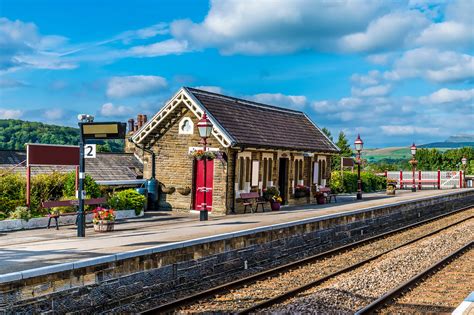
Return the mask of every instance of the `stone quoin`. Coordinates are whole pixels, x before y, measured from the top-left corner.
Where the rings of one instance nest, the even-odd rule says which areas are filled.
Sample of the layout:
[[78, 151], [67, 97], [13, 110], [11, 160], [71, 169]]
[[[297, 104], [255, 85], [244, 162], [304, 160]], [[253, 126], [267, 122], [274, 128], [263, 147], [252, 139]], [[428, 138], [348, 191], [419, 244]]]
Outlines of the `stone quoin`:
[[213, 125], [212, 135], [208, 140], [208, 150], [215, 153], [216, 158], [208, 162], [208, 185], [212, 201], [208, 203], [212, 214], [222, 214], [238, 213], [243, 211], [240, 200], [240, 193], [256, 192], [260, 193], [267, 188], [273, 186], [278, 188], [285, 204], [302, 204], [311, 202], [311, 195], [301, 198], [295, 198], [295, 187], [302, 184], [314, 191], [318, 185], [323, 187], [328, 183], [330, 172], [331, 157], [339, 152], [339, 148], [302, 112], [259, 103], [187, 87], [183, 87], [149, 121], [140, 114], [138, 127], [129, 128], [129, 142], [126, 146], [127, 150], [139, 156], [144, 161], [144, 178], [149, 178], [151, 174], [151, 154], [145, 151], [153, 150], [156, 155], [155, 165], [156, 177], [161, 187], [159, 197], [159, 209], [188, 210], [199, 210], [200, 205], [197, 201], [200, 197], [199, 169], [202, 162], [193, 157], [192, 152], [202, 149], [197, 124], [205, 112]]

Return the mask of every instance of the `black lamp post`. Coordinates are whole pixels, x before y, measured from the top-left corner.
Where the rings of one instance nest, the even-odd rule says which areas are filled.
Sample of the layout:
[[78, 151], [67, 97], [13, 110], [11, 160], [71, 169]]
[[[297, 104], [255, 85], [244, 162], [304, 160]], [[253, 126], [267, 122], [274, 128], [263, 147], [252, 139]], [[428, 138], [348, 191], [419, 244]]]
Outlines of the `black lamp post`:
[[463, 186], [466, 187], [467, 187], [465, 177], [466, 173], [467, 159], [466, 157], [463, 157], [461, 160], [463, 168]]
[[417, 161], [415, 158], [417, 148], [414, 142], [410, 148], [410, 149], [412, 156], [412, 160], [411, 158], [410, 163], [412, 166], [412, 192], [416, 192], [415, 172], [416, 171]]
[[358, 173], [357, 186], [358, 184], [357, 193], [357, 200], [361, 200], [362, 198], [362, 185], [360, 173], [361, 157], [361, 152], [363, 148], [363, 142], [361, 138], [360, 137], [360, 133], [354, 143], [355, 147], [355, 149], [357, 152], [357, 157], [356, 157], [358, 168]]
[[208, 220], [207, 199], [207, 158], [206, 154], [207, 138], [209, 138], [211, 134], [213, 126], [209, 119], [208, 120], [207, 116], [205, 112], [197, 125], [199, 132], [201, 138], [202, 138], [201, 142], [203, 145], [203, 150], [204, 154], [203, 158], [204, 168], [204, 186], [202, 189], [204, 196], [204, 201], [201, 205], [200, 217], [200, 221], [204, 221]]

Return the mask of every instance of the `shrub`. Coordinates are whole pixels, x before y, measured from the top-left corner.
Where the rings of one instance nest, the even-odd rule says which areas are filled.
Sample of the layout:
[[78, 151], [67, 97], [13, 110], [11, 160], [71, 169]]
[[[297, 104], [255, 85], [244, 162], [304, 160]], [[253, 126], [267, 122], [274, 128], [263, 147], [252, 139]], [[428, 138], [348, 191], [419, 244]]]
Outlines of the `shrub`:
[[22, 219], [27, 221], [31, 218], [31, 214], [27, 207], [22, 206], [18, 206], [14, 211], [10, 213], [9, 218], [12, 219]]
[[[88, 197], [92, 198], [97, 198], [101, 196], [101, 191], [99, 186], [90, 175], [86, 174], [84, 181], [84, 188]], [[65, 177], [64, 187], [63, 192], [63, 196], [75, 196], [76, 192], [76, 187], [75, 185], [76, 181], [75, 172], [69, 172]]]
[[0, 211], [0, 220], [4, 220], [6, 217], [7, 219], [7, 217], [6, 213]]
[[26, 185], [26, 181], [25, 177], [20, 174], [16, 173], [0, 173], [0, 198], [7, 198], [13, 200], [25, 200]]
[[123, 210], [134, 209], [137, 216], [143, 210], [146, 202], [146, 197], [140, 194], [133, 189], [128, 189], [116, 193], [109, 199], [108, 203], [109, 207], [113, 208], [117, 210]]
[[[331, 174], [331, 179], [330, 184], [331, 190], [337, 193], [352, 193], [357, 191], [357, 173], [348, 172], [348, 171], [343, 172], [343, 179], [340, 171], [333, 171]], [[382, 190], [386, 188], [386, 178], [384, 177], [378, 176], [373, 173], [369, 172], [361, 172], [362, 190], [365, 192], [372, 192]]]
[[38, 212], [42, 215], [44, 211], [41, 208], [41, 202], [51, 200], [57, 200], [63, 196], [64, 185], [65, 179], [67, 175], [62, 173], [54, 172], [50, 174], [40, 174], [32, 177], [31, 182], [31, 188], [30, 207], [34, 212]]
[[9, 198], [5, 197], [0, 197], [0, 211], [4, 213], [6, 218], [7, 216], [8, 218], [9, 213], [14, 211], [16, 208], [17, 207], [24, 204], [24, 201], [18, 200], [13, 200]]

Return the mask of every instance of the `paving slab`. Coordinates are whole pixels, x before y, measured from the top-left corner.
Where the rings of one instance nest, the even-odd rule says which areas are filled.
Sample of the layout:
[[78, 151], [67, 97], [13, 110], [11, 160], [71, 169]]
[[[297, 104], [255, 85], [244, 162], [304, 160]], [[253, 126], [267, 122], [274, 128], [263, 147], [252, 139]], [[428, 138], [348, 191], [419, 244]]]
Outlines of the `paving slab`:
[[74, 226], [61, 227], [59, 231], [42, 229], [0, 233], [0, 275], [35, 268], [45, 267], [63, 263], [87, 264], [87, 261], [81, 262], [77, 261], [88, 259], [93, 262], [95, 258], [106, 256], [100, 259], [110, 259], [112, 254], [124, 253], [119, 256], [127, 257], [134, 254], [125, 252], [143, 250], [160, 245], [175, 243], [228, 233], [237, 233], [241, 231], [313, 218], [379, 206], [463, 191], [458, 189], [440, 191], [436, 190], [427, 190], [414, 193], [407, 191], [397, 191], [397, 196], [388, 196], [383, 193], [365, 194], [363, 201], [357, 201], [354, 196], [338, 196], [338, 202], [324, 205], [308, 205], [293, 207], [282, 207], [280, 211], [215, 217], [211, 216], [209, 221], [199, 221], [198, 214], [183, 214], [171, 212], [155, 212], [146, 214], [143, 218], [125, 221], [116, 223], [116, 231], [108, 233], [94, 233], [92, 227], [88, 226], [85, 238], [77, 238]]

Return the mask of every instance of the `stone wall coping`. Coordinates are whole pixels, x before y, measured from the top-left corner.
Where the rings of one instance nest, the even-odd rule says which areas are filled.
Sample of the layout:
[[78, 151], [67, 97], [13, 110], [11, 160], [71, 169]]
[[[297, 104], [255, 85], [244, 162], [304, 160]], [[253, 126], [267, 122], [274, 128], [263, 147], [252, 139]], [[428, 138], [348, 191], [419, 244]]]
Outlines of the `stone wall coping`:
[[369, 207], [346, 212], [325, 215], [313, 218], [304, 219], [283, 223], [271, 225], [248, 229], [236, 232], [232, 232], [177, 242], [141, 249], [87, 259], [74, 262], [64, 263], [50, 266], [31, 269], [19, 272], [16, 272], [0, 275], [0, 284], [38, 276], [96, 265], [137, 257], [144, 255], [152, 254], [189, 246], [202, 244], [214, 241], [224, 240], [270, 230], [276, 230], [297, 225], [312, 223], [319, 221], [371, 211], [389, 207], [393, 207], [416, 202], [447, 197], [454, 195], [469, 193], [474, 193], [474, 190], [468, 190], [465, 192], [454, 192], [435, 196], [431, 196], [377, 206]]

